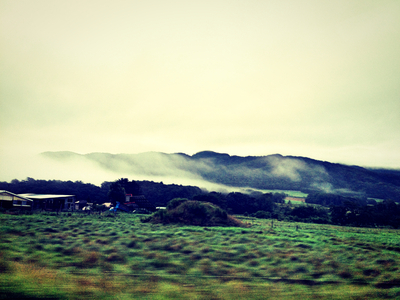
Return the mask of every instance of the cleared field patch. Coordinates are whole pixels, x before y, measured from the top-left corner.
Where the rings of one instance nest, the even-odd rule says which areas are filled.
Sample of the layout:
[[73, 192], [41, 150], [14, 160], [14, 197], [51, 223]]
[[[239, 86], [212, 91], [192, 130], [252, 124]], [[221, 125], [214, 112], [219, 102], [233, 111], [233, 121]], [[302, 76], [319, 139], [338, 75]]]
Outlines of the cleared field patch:
[[305, 197], [287, 197], [286, 196], [285, 201], [294, 201], [301, 202], [305, 202]]

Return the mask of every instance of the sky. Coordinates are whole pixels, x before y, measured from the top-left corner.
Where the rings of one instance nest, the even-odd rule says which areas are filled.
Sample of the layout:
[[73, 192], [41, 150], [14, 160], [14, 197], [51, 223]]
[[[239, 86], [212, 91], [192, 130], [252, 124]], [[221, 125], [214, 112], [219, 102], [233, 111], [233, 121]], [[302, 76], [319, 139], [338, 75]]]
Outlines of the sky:
[[37, 154], [46, 151], [72, 151], [82, 154], [95, 152], [130, 153], [157, 151], [168, 153], [182, 152], [191, 155], [200, 151], [208, 150], [242, 156], [275, 154], [303, 156], [326, 161], [373, 167], [400, 168], [400, 1], [339, 0], [335, 1], [315, 0], [244, 1], [226, 0], [201, 1], [159, 0], [133, 1], [119, 0], [0, 0], [0, 181], [36, 175], [32, 170], [52, 167], [33, 163]]

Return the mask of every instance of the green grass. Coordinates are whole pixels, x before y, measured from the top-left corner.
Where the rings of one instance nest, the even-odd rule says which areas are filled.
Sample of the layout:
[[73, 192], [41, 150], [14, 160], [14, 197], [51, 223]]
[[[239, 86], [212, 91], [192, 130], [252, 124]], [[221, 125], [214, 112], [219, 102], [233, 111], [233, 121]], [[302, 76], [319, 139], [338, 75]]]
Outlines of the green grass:
[[308, 194], [304, 193], [300, 191], [290, 190], [259, 190], [262, 191], [264, 193], [283, 193], [290, 197], [306, 198]]
[[274, 221], [271, 228], [271, 220], [239, 217], [243, 222], [249, 223], [249, 228], [184, 226], [141, 223], [138, 215], [119, 214], [115, 217], [73, 214], [72, 216], [44, 213], [35, 215], [0, 215], [0, 299], [24, 298], [29, 299], [49, 298], [58, 299], [114, 298], [131, 299], [288, 299], [296, 298], [313, 299], [395, 299], [400, 297], [400, 242], [398, 230], [359, 228]]

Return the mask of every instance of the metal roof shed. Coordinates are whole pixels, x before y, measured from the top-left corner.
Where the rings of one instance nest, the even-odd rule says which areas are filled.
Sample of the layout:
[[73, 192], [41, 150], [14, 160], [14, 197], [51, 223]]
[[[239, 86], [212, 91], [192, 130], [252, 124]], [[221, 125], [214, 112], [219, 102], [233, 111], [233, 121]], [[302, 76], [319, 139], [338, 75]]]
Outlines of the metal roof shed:
[[34, 209], [55, 210], [74, 210], [75, 195], [68, 195], [46, 194], [40, 194], [28, 193], [26, 194], [19, 194], [19, 196], [25, 197], [34, 201], [33, 206]]
[[26, 209], [30, 209], [32, 208], [33, 200], [30, 199], [26, 197], [19, 195], [13, 193], [5, 190], [0, 190], [0, 207], [7, 209], [17, 208]]

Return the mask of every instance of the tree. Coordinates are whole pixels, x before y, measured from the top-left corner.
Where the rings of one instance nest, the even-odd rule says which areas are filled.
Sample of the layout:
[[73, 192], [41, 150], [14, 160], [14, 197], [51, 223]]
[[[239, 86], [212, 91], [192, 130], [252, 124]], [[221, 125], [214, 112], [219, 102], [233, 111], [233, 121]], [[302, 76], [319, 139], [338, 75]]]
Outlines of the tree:
[[212, 193], [204, 194], [200, 194], [193, 197], [193, 201], [194, 200], [205, 202], [209, 202], [217, 205], [223, 209], [226, 209], [226, 203], [225, 196], [220, 193], [214, 192], [210, 192]]
[[280, 201], [281, 197], [279, 196], [274, 196], [279, 194], [266, 193], [264, 194], [263, 194], [258, 198], [255, 200], [258, 209], [264, 211], [272, 213], [276, 207], [275, 201], [274, 200]]
[[285, 202], [284, 198], [285, 199], [287, 195], [284, 193], [274, 193], [273, 192], [272, 197], [273, 202], [278, 203], [285, 203]]
[[130, 181], [126, 178], [122, 178], [116, 181], [122, 188], [124, 188], [126, 193], [128, 194], [137, 195], [143, 195], [140, 185], [136, 182], [134, 180]]
[[111, 182], [110, 188], [108, 193], [108, 197], [115, 207], [117, 201], [122, 203], [125, 201], [126, 197], [125, 189], [117, 182], [113, 182], [112, 184]]

